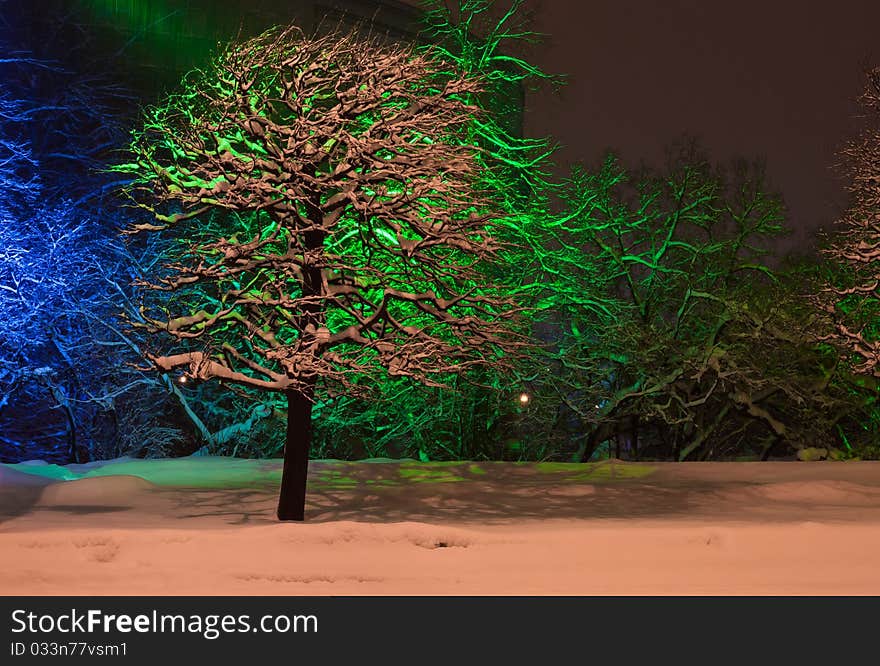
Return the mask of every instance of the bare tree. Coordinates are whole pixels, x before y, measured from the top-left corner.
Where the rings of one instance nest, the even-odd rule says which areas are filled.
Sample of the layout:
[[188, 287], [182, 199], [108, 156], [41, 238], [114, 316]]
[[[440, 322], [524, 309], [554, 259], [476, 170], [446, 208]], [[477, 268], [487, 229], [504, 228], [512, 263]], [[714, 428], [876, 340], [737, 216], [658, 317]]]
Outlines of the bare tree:
[[880, 331], [877, 324], [880, 313], [880, 67], [867, 72], [867, 86], [860, 100], [868, 118], [869, 124], [859, 138], [851, 142], [843, 151], [850, 179], [851, 206], [839, 221], [839, 232], [826, 251], [826, 255], [843, 269], [825, 290], [820, 300], [821, 306], [834, 320], [835, 332], [826, 338], [836, 343], [848, 353], [857, 372], [880, 377]]
[[[107, 210], [101, 206], [100, 179], [88, 172], [100, 163], [100, 153], [119, 131], [104, 102], [120, 93], [94, 84], [90, 100], [85, 100], [87, 83], [60, 65], [13, 49], [0, 65], [6, 80], [0, 101], [0, 309], [4, 324], [0, 333], [0, 440], [12, 454], [0, 453], [5, 458], [31, 455], [80, 463], [103, 447], [96, 440], [101, 413], [108, 411], [102, 388], [109, 382], [106, 372], [113, 365], [90, 349], [96, 322], [106, 320], [114, 308], [103, 297], [96, 275], [102, 272], [111, 275], [120, 268], [120, 258], [106, 242], [113, 232], [100, 224], [108, 219]], [[0, 31], [0, 43], [8, 48], [8, 30]], [[44, 82], [63, 81], [69, 85], [54, 88]], [[77, 126], [79, 137], [67, 130]]]
[[[632, 173], [612, 157], [596, 170], [576, 169], [562, 195], [567, 210], [538, 229], [531, 243], [531, 261], [524, 256], [521, 269], [539, 286], [547, 344], [540, 352], [546, 368], [530, 377], [533, 395], [526, 425], [566, 439], [580, 438], [574, 458], [587, 460], [605, 443], [616, 456], [691, 459], [750, 454], [759, 455], [812, 445], [811, 422], [841, 406], [837, 396], [825, 395], [830, 376], [823, 364], [828, 363], [805, 330], [810, 319], [766, 259], [768, 240], [784, 231], [784, 203], [766, 186], [763, 165], [737, 161], [729, 170], [715, 167], [690, 142], [671, 153], [668, 167], [659, 172]], [[558, 451], [568, 446], [564, 440], [555, 445]]]
[[472, 367], [502, 364], [517, 344], [509, 325], [516, 307], [488, 282], [482, 269], [498, 252], [492, 232], [495, 216], [492, 198], [481, 186], [478, 148], [464, 140], [476, 109], [461, 100], [479, 90], [478, 82], [423, 54], [346, 34], [309, 38], [291, 26], [228, 47], [207, 70], [192, 73], [163, 107], [149, 110], [144, 128], [132, 142], [133, 161], [119, 168], [134, 175], [129, 191], [135, 202], [155, 215], [153, 222], [133, 225], [132, 232], [170, 232], [182, 239], [178, 256], [148, 283], [141, 327], [171, 336], [172, 347], [150, 356], [159, 371], [185, 370], [189, 380], [215, 379], [251, 389], [284, 393], [288, 404], [286, 445], [278, 514], [280, 520], [303, 520], [313, 400], [319, 383], [338, 393], [368, 393], [383, 376], [404, 376], [435, 386]]

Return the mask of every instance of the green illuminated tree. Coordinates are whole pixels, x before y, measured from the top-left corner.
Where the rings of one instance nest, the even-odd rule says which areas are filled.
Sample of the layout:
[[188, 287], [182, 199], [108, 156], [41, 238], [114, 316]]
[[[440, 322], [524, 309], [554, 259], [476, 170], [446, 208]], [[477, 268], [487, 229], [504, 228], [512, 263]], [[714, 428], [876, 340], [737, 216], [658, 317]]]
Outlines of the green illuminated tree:
[[[493, 278], [504, 283], [507, 292], [528, 303], [535, 288], [528, 266], [535, 260], [531, 246], [540, 243], [540, 229], [548, 214], [542, 207], [547, 196], [552, 143], [549, 139], [524, 136], [522, 125], [526, 90], [532, 88], [549, 89], [557, 80], [528, 62], [528, 49], [541, 37], [528, 29], [529, 17], [520, 0], [493, 3], [482, 0], [456, 0], [428, 2], [422, 48], [452, 67], [484, 82], [480, 90], [468, 94], [465, 101], [482, 110], [467, 126], [468, 140], [480, 146], [481, 179], [505, 212], [501, 227], [495, 230], [505, 259], [494, 267]], [[419, 387], [404, 377], [385, 382], [382, 399], [341, 398], [316, 403], [316, 450], [329, 457], [356, 458], [380, 456], [449, 459], [543, 458], [550, 440], [546, 434], [526, 439], [515, 432], [522, 416], [519, 395], [528, 387], [493, 368], [481, 367], [459, 375], [449, 387]], [[513, 375], [519, 379], [533, 373], [522, 358], [517, 364]]]
[[660, 172], [632, 173], [612, 157], [595, 170], [576, 168], [563, 195], [568, 212], [549, 224], [550, 236], [543, 248], [535, 247], [548, 315], [556, 340], [546, 373], [535, 378], [550, 402], [562, 403], [560, 419], [573, 422], [573, 429], [582, 435], [578, 457], [588, 459], [602, 442], [613, 442], [616, 453], [682, 459], [730, 455], [747, 442], [762, 456], [778, 445], [804, 446], [801, 424], [805, 404], [816, 410], [814, 377], [821, 376], [822, 354], [810, 348], [801, 315], [786, 304], [790, 297], [764, 260], [768, 240], [782, 232], [783, 210], [781, 199], [767, 190], [762, 166], [742, 162], [727, 170], [716, 169], [691, 145], [671, 154], [668, 166]]
[[477, 78], [459, 73], [429, 54], [363, 40], [352, 34], [307, 38], [291, 26], [228, 47], [207, 70], [189, 74], [182, 90], [151, 111], [131, 146], [134, 159], [119, 169], [134, 175], [129, 194], [155, 218], [134, 226], [132, 232], [171, 233], [180, 240], [177, 257], [149, 282], [141, 326], [170, 338], [170, 345], [150, 358], [164, 373], [184, 368], [190, 380], [216, 380], [253, 390], [283, 393], [288, 403], [285, 461], [277, 516], [283, 520], [303, 520], [312, 410], [317, 386], [336, 394], [369, 394], [384, 377], [405, 377], [429, 385], [442, 385], [471, 368], [502, 365], [519, 343], [511, 331], [515, 303], [494, 286], [484, 270], [497, 258], [497, 204], [483, 180], [480, 149], [469, 140], [468, 128], [480, 110], [466, 101], [481, 89]]
[[513, 0], [503, 3], [486, 0], [430, 0], [426, 3], [425, 35], [434, 50], [460, 70], [486, 81], [484, 89], [471, 96], [471, 102], [487, 112], [470, 125], [471, 134], [492, 158], [486, 169], [487, 175], [505, 195], [505, 202], [510, 209], [521, 213], [529, 209], [534, 198], [548, 188], [550, 159], [555, 149], [552, 141], [545, 137], [529, 137], [522, 135], [526, 89], [560, 85], [563, 78], [549, 74], [531, 62], [523, 51], [541, 41], [541, 35], [530, 29], [530, 17], [524, 10], [525, 0]]

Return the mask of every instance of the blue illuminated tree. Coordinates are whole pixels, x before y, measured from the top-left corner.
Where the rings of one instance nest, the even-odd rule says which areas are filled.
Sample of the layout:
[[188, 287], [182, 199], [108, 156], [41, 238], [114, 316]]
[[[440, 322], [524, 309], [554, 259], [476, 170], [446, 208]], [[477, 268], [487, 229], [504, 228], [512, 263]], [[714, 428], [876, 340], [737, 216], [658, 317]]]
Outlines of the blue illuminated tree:
[[[83, 426], [77, 422], [77, 402], [88, 401], [92, 372], [99, 368], [83, 343], [89, 338], [96, 322], [108, 316], [108, 304], [98, 295], [102, 286], [97, 280], [110, 276], [112, 250], [106, 247], [85, 200], [74, 201], [69, 198], [83, 184], [73, 179], [63, 181], [46, 166], [32, 137], [43, 138], [42, 130], [46, 123], [42, 115], [57, 107], [29, 100], [25, 91], [7, 83], [0, 99], [0, 309], [4, 316], [0, 339], [0, 416], [3, 420], [3, 440], [6, 447], [38, 447], [31, 454], [51, 456], [63, 440], [65, 459], [77, 460], [87, 454], [80, 445], [85, 444]], [[8, 82], [15, 80], [13, 69], [28, 70], [49, 67], [31, 58], [8, 58], [2, 63]], [[62, 415], [61, 419], [50, 417], [51, 409]]]
[[[109, 188], [113, 178], [103, 171], [108, 156], [124, 137], [126, 108], [134, 108], [133, 98], [107, 74], [96, 74], [70, 53], [87, 47], [80, 26], [72, 22], [71, 15], [30, 17], [13, 7], [0, 18], [0, 152], [0, 314], [0, 459], [14, 461], [33, 456], [64, 463], [120, 453], [138, 439], [150, 437], [148, 406], [163, 404], [154, 379], [133, 368], [138, 358], [136, 341], [115, 334], [114, 315], [126, 306], [125, 293], [139, 270], [131, 252], [117, 239], [118, 208]], [[53, 40], [35, 38], [42, 31], [55, 35]]]

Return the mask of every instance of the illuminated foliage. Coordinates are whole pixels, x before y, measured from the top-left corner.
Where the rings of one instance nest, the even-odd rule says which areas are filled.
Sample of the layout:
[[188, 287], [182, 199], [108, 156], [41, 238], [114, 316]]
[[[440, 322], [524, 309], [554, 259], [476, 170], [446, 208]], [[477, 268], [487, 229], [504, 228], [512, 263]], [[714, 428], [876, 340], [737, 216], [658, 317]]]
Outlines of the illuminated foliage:
[[140, 327], [171, 336], [176, 348], [150, 357], [162, 372], [183, 368], [192, 380], [216, 379], [248, 388], [285, 393], [288, 401], [288, 431], [279, 518], [302, 520], [312, 404], [318, 384], [337, 393], [369, 393], [383, 376], [403, 377], [438, 386], [470, 368], [503, 365], [518, 344], [508, 330], [515, 303], [493, 286], [484, 269], [499, 252], [493, 233], [498, 214], [492, 191], [483, 186], [478, 147], [468, 141], [467, 127], [479, 110], [466, 101], [480, 90], [477, 79], [453, 72], [429, 55], [358, 39], [354, 34], [306, 38], [294, 28], [271, 30], [257, 38], [229, 46], [206, 71], [189, 74], [182, 90], [151, 111], [131, 147], [134, 160], [118, 169], [135, 177], [128, 191], [139, 206], [151, 212], [155, 220], [134, 225], [133, 232], [168, 232], [181, 240], [176, 259], [147, 285], [161, 300], [147, 300]]
[[485, 164], [486, 177], [499, 193], [503, 193], [509, 211], [520, 213], [530, 209], [533, 197], [547, 189], [549, 182], [548, 172], [554, 147], [548, 138], [523, 136], [522, 128], [526, 88], [560, 84], [562, 79], [548, 74], [530, 62], [522, 50], [540, 41], [540, 35], [529, 29], [529, 18], [523, 11], [524, 0], [513, 0], [508, 3], [497, 3], [486, 0], [431, 0], [426, 2], [425, 35], [430, 44], [429, 48], [457, 69], [479, 77], [486, 82], [479, 94], [472, 94], [469, 101], [485, 111], [469, 125], [468, 131], [492, 159]]
[[[492, 192], [505, 213], [495, 233], [505, 260], [490, 268], [493, 278], [503, 284], [506, 291], [524, 302], [537, 301], [532, 294], [539, 291], [528, 267], [535, 261], [532, 247], [545, 239], [541, 228], [548, 216], [545, 199], [551, 189], [549, 171], [553, 145], [549, 139], [523, 136], [524, 95], [528, 87], [549, 86], [558, 81], [529, 63], [524, 52], [540, 38], [527, 28], [528, 20], [521, 2], [491, 3], [468, 0], [464, 2], [428, 2], [423, 37], [432, 56], [442, 58], [450, 69], [467, 72], [484, 82], [479, 92], [467, 94], [467, 102], [482, 110], [462, 131], [483, 150], [477, 154], [483, 186]], [[401, 456], [428, 459], [539, 459], [552, 453], [551, 437], [521, 438], [518, 431], [524, 415], [518, 399], [523, 385], [489, 366], [460, 375], [449, 388], [419, 387], [403, 379], [383, 381], [382, 396], [363, 400], [352, 397], [316, 404], [322, 415], [316, 422], [316, 453], [330, 457]], [[521, 379], [532, 374], [532, 365], [516, 359], [515, 375]]]

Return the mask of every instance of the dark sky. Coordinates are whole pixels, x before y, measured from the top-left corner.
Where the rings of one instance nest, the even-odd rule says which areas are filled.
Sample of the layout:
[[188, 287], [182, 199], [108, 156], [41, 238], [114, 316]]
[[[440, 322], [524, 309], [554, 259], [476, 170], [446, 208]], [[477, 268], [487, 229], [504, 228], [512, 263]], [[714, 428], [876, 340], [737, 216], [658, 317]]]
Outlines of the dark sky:
[[558, 98], [543, 94], [529, 98], [528, 132], [553, 135], [564, 145], [559, 160], [595, 163], [609, 147], [621, 152], [627, 162], [658, 161], [665, 146], [686, 133], [697, 136], [717, 160], [738, 156], [766, 158], [773, 185], [784, 194], [796, 232], [787, 247], [806, 247], [817, 227], [830, 224], [846, 198], [834, 168], [837, 151], [858, 126], [855, 100], [862, 88], [864, 62], [880, 63], [880, 0], [844, 0], [813, 2], [786, 0], [534, 0], [538, 31], [548, 34], [545, 44], [534, 51], [534, 60], [551, 72], [569, 74], [569, 83]]

